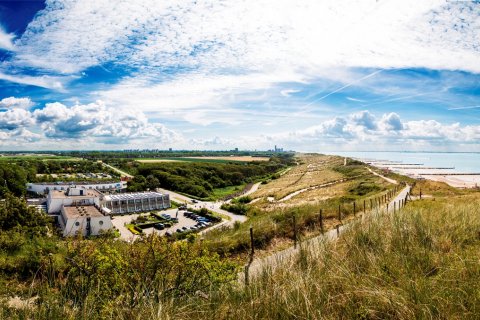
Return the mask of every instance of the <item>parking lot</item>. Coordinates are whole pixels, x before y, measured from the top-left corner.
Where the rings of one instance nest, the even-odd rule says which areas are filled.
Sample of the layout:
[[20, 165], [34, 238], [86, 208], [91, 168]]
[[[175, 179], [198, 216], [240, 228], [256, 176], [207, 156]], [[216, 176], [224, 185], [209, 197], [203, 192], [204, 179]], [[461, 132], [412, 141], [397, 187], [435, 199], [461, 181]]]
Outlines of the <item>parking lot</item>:
[[[184, 215], [186, 211], [175, 209], [166, 210], [158, 211], [159, 214], [166, 214], [173, 218], [178, 218], [178, 223], [173, 224], [171, 227], [160, 230], [151, 227], [142, 230], [147, 235], [155, 232], [160, 235], [164, 235], [167, 231], [173, 234], [175, 233], [177, 229], [181, 229], [184, 227], [189, 228], [194, 226], [198, 223], [193, 219], [189, 218]], [[132, 240], [139, 236], [133, 234], [124, 226], [130, 223], [141, 215], [150, 215], [150, 213], [143, 213], [141, 214], [135, 214], [120, 216], [113, 216], [112, 221], [113, 225], [120, 231], [121, 238], [124, 240]]]

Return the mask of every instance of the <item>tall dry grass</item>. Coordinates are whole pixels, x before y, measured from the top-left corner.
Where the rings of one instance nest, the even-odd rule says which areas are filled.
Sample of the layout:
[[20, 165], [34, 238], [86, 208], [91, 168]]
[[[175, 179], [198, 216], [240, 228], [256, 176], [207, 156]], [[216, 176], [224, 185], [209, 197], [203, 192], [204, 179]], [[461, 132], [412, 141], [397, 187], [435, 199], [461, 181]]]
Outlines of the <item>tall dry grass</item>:
[[[373, 216], [354, 222], [336, 242], [321, 241], [315, 246], [303, 247], [294, 255], [273, 270], [267, 265], [245, 286], [240, 283], [232, 283], [213, 290], [176, 299], [168, 299], [157, 303], [152, 299], [144, 299], [138, 304], [130, 308], [119, 306], [111, 308], [111, 313], [102, 317], [112, 319], [343, 319], [480, 319], [480, 198], [477, 194], [458, 197], [413, 202], [400, 212], [395, 214]], [[83, 309], [84, 315], [63, 305], [48, 310], [40, 304], [36, 312], [27, 314], [27, 318], [53, 319], [57, 316], [94, 319], [98, 316]], [[0, 317], [7, 318], [13, 314], [4, 312]], [[94, 305], [100, 301], [88, 301]]]
[[195, 299], [187, 305], [178, 306], [182, 313], [177, 315], [175, 311], [168, 316], [174, 319], [187, 318], [192, 319], [480, 319], [480, 201], [477, 195], [452, 199], [422, 201], [410, 204], [400, 213], [382, 216], [354, 223], [336, 243], [324, 242], [309, 248], [304, 248], [295, 256], [273, 271], [267, 267], [251, 281], [249, 286], [225, 287], [221, 290], [212, 293], [208, 300]]

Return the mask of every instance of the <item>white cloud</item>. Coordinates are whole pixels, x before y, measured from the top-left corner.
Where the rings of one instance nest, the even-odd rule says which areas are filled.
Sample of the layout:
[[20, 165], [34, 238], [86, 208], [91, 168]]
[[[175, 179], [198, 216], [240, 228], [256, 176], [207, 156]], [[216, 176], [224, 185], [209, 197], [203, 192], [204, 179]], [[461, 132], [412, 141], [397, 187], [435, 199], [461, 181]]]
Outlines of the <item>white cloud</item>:
[[0, 102], [0, 108], [15, 108], [28, 109], [34, 105], [33, 101], [29, 98], [18, 98], [11, 96], [12, 97], [3, 98]]
[[292, 94], [300, 92], [300, 90], [290, 89], [284, 89], [286, 90], [282, 90], [281, 89], [280, 94], [285, 97], [290, 97]]
[[364, 110], [357, 113], [352, 114], [351, 117], [352, 121], [357, 125], [362, 126], [369, 130], [375, 130], [377, 127], [375, 116], [368, 111]]
[[[309, 150], [319, 151], [319, 145], [335, 150], [345, 149], [358, 150], [367, 147], [371, 149], [389, 150], [401, 147], [405, 150], [413, 150], [419, 148], [435, 149], [438, 145], [443, 147], [453, 144], [462, 147], [464, 151], [470, 150], [465, 145], [475, 145], [480, 146], [480, 125], [471, 125], [463, 126], [458, 123], [446, 124], [433, 120], [420, 120], [403, 122], [398, 114], [394, 113], [383, 114], [380, 119], [368, 111], [352, 114], [347, 117], [337, 117], [324, 121], [317, 125], [300, 130], [266, 136], [264, 141], [272, 141], [296, 148], [305, 148]], [[368, 124], [371, 129], [367, 130], [363, 118], [368, 118]]]
[[15, 49], [13, 43], [13, 39], [16, 37], [14, 36], [16, 35], [5, 32], [3, 28], [0, 25], [0, 49], [8, 50], [11, 51]]
[[0, 145], [11, 144], [26, 143], [30, 143], [40, 141], [42, 137], [38, 134], [32, 132], [25, 128], [17, 128], [19, 129], [8, 131], [0, 131]]
[[403, 129], [403, 124], [398, 114], [391, 112], [393, 113], [385, 114], [382, 117], [382, 118], [379, 123], [380, 128], [381, 128], [386, 131], [399, 131]]
[[313, 0], [296, 2], [286, 0], [216, 1], [141, 1], [86, 0], [79, 3], [63, 1], [47, 1], [47, 8], [37, 16], [17, 43], [19, 50], [17, 57], [20, 62], [62, 72], [75, 72], [106, 62], [122, 63], [150, 68], [183, 66], [208, 72], [229, 69], [263, 71], [280, 66], [298, 70], [312, 70], [316, 68], [336, 66], [386, 68], [420, 67], [480, 72], [478, 60], [478, 17], [480, 8], [472, 2], [445, 2], [441, 0], [388, 2], [382, 1], [349, 1], [321, 2]]
[[13, 75], [4, 73], [0, 71], [0, 80], [6, 80], [12, 82], [26, 85], [30, 85], [40, 87], [51, 89], [59, 91], [65, 91], [64, 85], [74, 77], [64, 77], [48, 76], [46, 75], [34, 77], [36, 76]]
[[280, 78], [300, 82], [305, 81], [304, 77], [298, 74], [279, 70], [271, 73], [253, 73], [241, 75], [202, 75], [180, 76], [168, 82], [157, 83], [153, 80], [145, 77], [128, 78], [108, 90], [95, 92], [92, 94], [111, 105], [136, 108], [143, 111], [152, 111], [166, 115], [181, 111], [175, 114], [187, 120], [193, 117], [184, 110], [195, 109], [200, 106], [218, 110], [227, 107], [240, 99], [244, 101], [262, 99], [261, 92], [271, 88], [276, 79]]
[[58, 102], [46, 104], [45, 108], [35, 110], [33, 114], [47, 137], [54, 138], [72, 138], [77, 139], [85, 137], [92, 137], [103, 138], [118, 143], [122, 139], [126, 140], [152, 137], [156, 139], [160, 142], [174, 141], [181, 138], [180, 135], [160, 124], [154, 123], [149, 123], [147, 118], [143, 113], [131, 109], [121, 108], [115, 109], [107, 106], [101, 101], [84, 105], [76, 105], [70, 108]]
[[33, 125], [34, 121], [32, 118], [32, 114], [28, 111], [17, 108], [9, 109], [3, 112], [0, 112], [0, 130], [12, 130]]

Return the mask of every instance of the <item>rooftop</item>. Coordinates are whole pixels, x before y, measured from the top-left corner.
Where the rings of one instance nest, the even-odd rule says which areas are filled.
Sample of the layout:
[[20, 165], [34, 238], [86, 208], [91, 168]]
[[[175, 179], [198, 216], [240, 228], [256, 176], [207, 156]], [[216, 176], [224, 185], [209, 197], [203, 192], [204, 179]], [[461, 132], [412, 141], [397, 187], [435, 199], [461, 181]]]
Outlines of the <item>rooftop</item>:
[[144, 199], [156, 197], [160, 197], [164, 196], [164, 194], [156, 192], [142, 192], [138, 193], [133, 193], [117, 194], [109, 195], [105, 196], [105, 200], [109, 201], [122, 200], [123, 200]]
[[94, 206], [92, 205], [84, 206], [64, 206], [63, 209], [65, 214], [67, 218], [91, 217], [101, 217], [105, 216]]
[[104, 181], [79, 181], [63, 182], [59, 181], [55, 182], [47, 182], [29, 183], [27, 184], [36, 185], [46, 185], [51, 186], [49, 185], [61, 186], [65, 186], [86, 185], [97, 185], [112, 184], [117, 183], [121, 184], [123, 182], [120, 180], [106, 180]]
[[79, 195], [75, 195], [67, 196], [66, 191], [54, 190], [50, 190], [51, 199], [52, 198], [71, 198], [80, 199], [96, 197], [99, 197], [103, 194], [95, 189], [82, 189], [84, 190], [84, 194], [83, 196]]

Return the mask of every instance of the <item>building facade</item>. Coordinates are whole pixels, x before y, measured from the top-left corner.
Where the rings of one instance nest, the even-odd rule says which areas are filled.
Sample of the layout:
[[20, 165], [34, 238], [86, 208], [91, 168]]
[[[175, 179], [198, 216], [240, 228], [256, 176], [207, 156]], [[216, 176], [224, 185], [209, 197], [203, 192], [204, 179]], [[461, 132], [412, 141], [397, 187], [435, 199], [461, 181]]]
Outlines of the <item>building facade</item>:
[[102, 205], [109, 209], [112, 214], [118, 214], [156, 210], [160, 210], [168, 208], [171, 206], [169, 195], [156, 192], [143, 192], [141, 193], [129, 193], [119, 194], [105, 195], [103, 200]]
[[90, 236], [96, 236], [113, 228], [111, 217], [104, 215], [95, 205], [82, 205], [78, 206], [62, 206], [61, 213], [59, 221], [63, 231], [63, 237], [81, 235], [85, 237]]
[[69, 188], [82, 187], [86, 189], [96, 189], [100, 191], [108, 192], [115, 191], [122, 191], [126, 190], [127, 186], [127, 181], [114, 181], [112, 182], [93, 183], [73, 182], [69, 182], [61, 183], [63, 182], [45, 183], [27, 183], [27, 191], [30, 192], [40, 194], [47, 194], [51, 191], [67, 191]]
[[98, 190], [94, 189], [87, 189], [83, 188], [71, 187], [65, 191], [57, 190], [52, 190], [48, 193], [47, 200], [47, 213], [52, 214], [61, 212], [62, 206], [71, 206], [94, 205], [101, 208], [101, 200], [103, 196]]

